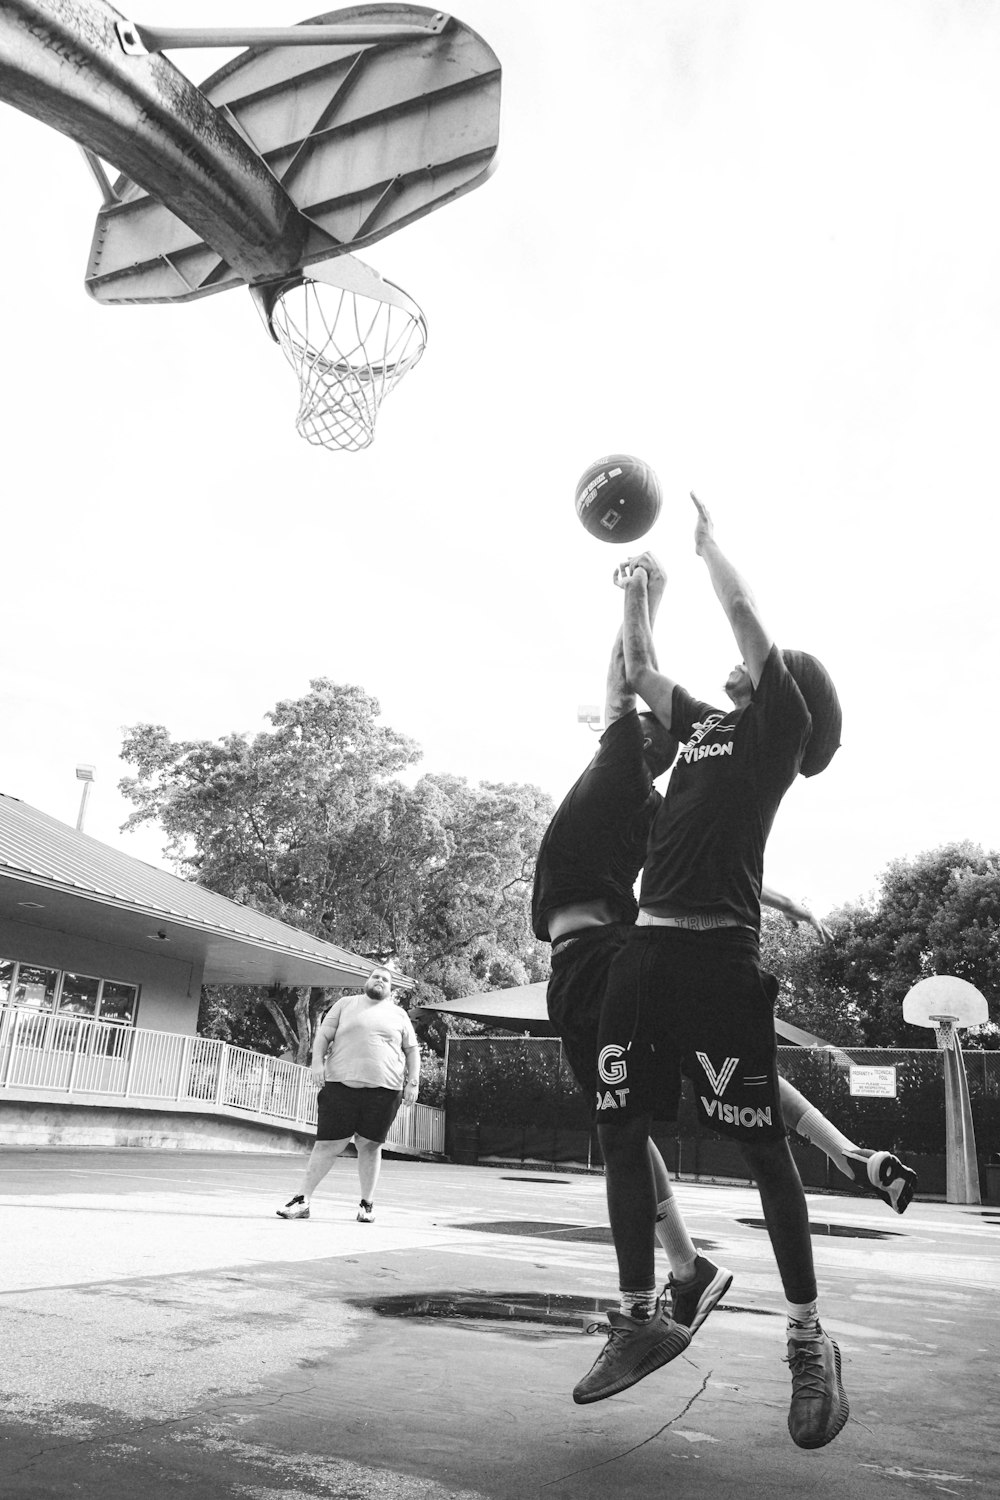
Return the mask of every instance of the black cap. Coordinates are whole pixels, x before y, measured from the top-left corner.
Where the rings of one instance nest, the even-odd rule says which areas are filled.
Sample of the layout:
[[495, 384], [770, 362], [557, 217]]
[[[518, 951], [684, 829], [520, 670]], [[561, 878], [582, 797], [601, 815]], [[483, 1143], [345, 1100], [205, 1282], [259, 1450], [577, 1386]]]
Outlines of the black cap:
[[830, 675], [815, 657], [803, 652], [784, 649], [781, 654], [786, 667], [801, 692], [812, 719], [812, 731], [804, 752], [800, 770], [804, 776], [810, 777], [824, 770], [829, 764], [841, 743], [842, 713], [838, 696]]

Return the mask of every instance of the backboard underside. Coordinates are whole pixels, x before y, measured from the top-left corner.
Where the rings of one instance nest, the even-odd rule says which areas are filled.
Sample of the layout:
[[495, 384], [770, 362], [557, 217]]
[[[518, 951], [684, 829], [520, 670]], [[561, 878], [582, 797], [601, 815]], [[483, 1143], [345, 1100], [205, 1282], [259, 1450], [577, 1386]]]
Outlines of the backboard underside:
[[[370, 244], [482, 183], [492, 170], [499, 135], [500, 65], [485, 41], [451, 17], [441, 34], [392, 42], [253, 48], [239, 55], [201, 85], [201, 91], [224, 120], [254, 149], [309, 224], [298, 264], [305, 266]], [[116, 199], [99, 212], [86, 280], [88, 291], [107, 304], [190, 300], [245, 282], [208, 241], [142, 188], [124, 176], [113, 185]], [[420, 23], [438, 13], [418, 6], [378, 5], [325, 13], [303, 26], [363, 19]], [[283, 275], [288, 267], [275, 265], [273, 276]]]

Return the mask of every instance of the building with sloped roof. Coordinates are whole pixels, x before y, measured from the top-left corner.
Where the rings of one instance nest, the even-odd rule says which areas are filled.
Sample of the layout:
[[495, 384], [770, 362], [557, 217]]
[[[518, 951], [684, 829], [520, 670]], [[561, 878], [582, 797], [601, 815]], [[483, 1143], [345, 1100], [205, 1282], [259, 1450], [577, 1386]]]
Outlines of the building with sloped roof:
[[[113, 848], [14, 798], [0, 793], [0, 1003], [82, 1016], [155, 1030], [194, 1034], [202, 984], [360, 987], [373, 965], [367, 960]], [[413, 981], [397, 975], [394, 983], [406, 990]]]

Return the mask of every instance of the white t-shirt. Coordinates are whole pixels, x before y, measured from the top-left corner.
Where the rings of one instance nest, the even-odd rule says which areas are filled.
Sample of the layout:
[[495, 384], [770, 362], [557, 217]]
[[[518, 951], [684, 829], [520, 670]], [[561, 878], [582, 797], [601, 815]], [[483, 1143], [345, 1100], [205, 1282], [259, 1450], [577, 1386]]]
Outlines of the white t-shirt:
[[417, 1046], [417, 1038], [408, 1016], [392, 998], [374, 1001], [363, 993], [343, 997], [335, 1003], [322, 1024], [328, 1030], [335, 1025], [335, 1031], [324, 1060], [324, 1072], [327, 1080], [355, 1087], [378, 1087], [399, 1090], [403, 1088], [406, 1068], [404, 1050]]

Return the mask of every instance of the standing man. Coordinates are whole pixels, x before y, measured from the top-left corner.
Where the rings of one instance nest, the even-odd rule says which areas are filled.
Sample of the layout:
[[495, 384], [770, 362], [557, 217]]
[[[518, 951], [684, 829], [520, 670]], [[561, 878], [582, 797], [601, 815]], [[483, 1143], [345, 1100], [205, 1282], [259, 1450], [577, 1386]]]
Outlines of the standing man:
[[737, 1140], [760, 1191], [764, 1216], [788, 1303], [788, 1354], [793, 1386], [788, 1428], [797, 1445], [813, 1449], [831, 1442], [848, 1420], [849, 1406], [841, 1381], [839, 1348], [821, 1328], [805, 1194], [789, 1148], [780, 1108], [773, 1010], [777, 982], [759, 968], [760, 901], [765, 843], [782, 796], [798, 775], [822, 772], [839, 746], [841, 714], [834, 686], [819, 661], [800, 652], [780, 652], [763, 623], [750, 590], [717, 545], [708, 511], [695, 499], [698, 516], [694, 542], [744, 658], [726, 680], [729, 711], [698, 701], [656, 667], [648, 605], [648, 575], [640, 560], [621, 571], [626, 603], [623, 642], [628, 682], [683, 746], [652, 828], [642, 880], [638, 921], [610, 972], [599, 1038], [598, 1130], [606, 1165], [609, 1212], [622, 1287], [634, 1309], [612, 1353], [582, 1381], [616, 1383], [632, 1342], [643, 1343], [646, 1324], [657, 1312], [653, 1255], [656, 1197], [647, 1148], [654, 1107], [664, 1088], [678, 1097], [682, 1068], [692, 1079], [701, 1117], [709, 1127]]
[[372, 1223], [375, 1187], [380, 1173], [383, 1145], [401, 1103], [414, 1104], [418, 1094], [420, 1063], [419, 1046], [411, 1022], [394, 998], [390, 970], [380, 966], [372, 970], [361, 993], [343, 996], [330, 1008], [314, 1036], [311, 1065], [312, 1081], [319, 1090], [317, 1134], [300, 1189], [276, 1214], [286, 1219], [308, 1219], [311, 1195], [353, 1138], [357, 1151], [361, 1199], [356, 1218], [359, 1223]]

